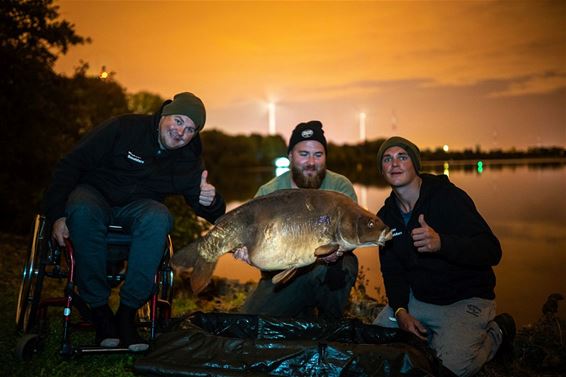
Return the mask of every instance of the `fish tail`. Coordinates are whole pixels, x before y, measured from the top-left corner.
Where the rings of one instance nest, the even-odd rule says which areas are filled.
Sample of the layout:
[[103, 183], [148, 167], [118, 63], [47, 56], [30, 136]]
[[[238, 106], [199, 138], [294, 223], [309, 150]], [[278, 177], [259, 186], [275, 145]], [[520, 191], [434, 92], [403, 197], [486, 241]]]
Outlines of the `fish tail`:
[[201, 256], [198, 249], [199, 241], [190, 244], [175, 252], [171, 260], [171, 265], [174, 270], [175, 274], [179, 276], [183, 281], [189, 281], [192, 291], [195, 295], [199, 293], [208, 285], [218, 260], [208, 261]]

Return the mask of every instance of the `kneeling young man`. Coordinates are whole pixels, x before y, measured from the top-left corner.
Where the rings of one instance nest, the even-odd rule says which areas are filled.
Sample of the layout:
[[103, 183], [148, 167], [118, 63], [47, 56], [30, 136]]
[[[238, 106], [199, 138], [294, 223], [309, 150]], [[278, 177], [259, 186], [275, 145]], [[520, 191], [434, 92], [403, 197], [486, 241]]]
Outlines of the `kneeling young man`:
[[499, 351], [510, 351], [515, 333], [515, 323], [509, 314], [495, 315], [495, 276], [492, 267], [499, 263], [502, 253], [500, 243], [476, 208], [471, 198], [463, 191], [450, 182], [447, 176], [420, 173], [420, 151], [411, 141], [399, 137], [392, 137], [384, 142], [377, 153], [378, 169], [392, 189], [391, 194], [377, 214], [389, 227], [396, 229], [394, 238], [380, 249], [381, 270], [389, 303], [373, 322], [384, 327], [398, 327], [428, 342], [429, 346], [435, 350], [445, 366], [459, 376], [469, 376], [474, 374]]

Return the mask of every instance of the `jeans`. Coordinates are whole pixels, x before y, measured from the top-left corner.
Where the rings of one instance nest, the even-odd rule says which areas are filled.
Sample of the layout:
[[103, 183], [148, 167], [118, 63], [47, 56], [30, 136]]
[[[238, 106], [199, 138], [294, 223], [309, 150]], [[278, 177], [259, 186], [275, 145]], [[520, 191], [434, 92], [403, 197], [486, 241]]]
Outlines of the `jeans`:
[[318, 318], [330, 320], [336, 320], [341, 318], [348, 302], [350, 291], [357, 278], [358, 264], [356, 256], [347, 252], [343, 257], [336, 262], [328, 264], [321, 262], [299, 269], [289, 282], [277, 286], [272, 283], [271, 276], [262, 276], [255, 290], [247, 299], [243, 307], [243, 313], [279, 317], [309, 319]]
[[66, 222], [75, 251], [77, 287], [83, 300], [92, 307], [98, 307], [107, 304], [111, 289], [107, 277], [107, 258], [108, 254], [106, 240], [109, 225], [121, 225], [132, 237], [127, 263], [127, 270], [124, 283], [120, 290], [120, 303], [135, 309], [141, 307], [149, 298], [155, 289], [154, 277], [164, 253], [168, 234], [172, 227], [172, 218], [165, 204], [152, 200], [137, 200], [121, 207], [111, 207], [100, 193], [90, 185], [79, 185], [70, 195], [66, 205]]
[[[409, 299], [408, 310], [411, 315], [421, 322], [427, 330], [429, 346], [436, 351], [437, 355], [446, 367], [459, 376], [471, 376], [478, 372], [484, 364], [493, 358], [502, 341], [502, 335], [498, 325], [493, 320], [495, 313], [495, 301], [479, 298], [464, 299], [449, 305], [439, 305], [429, 304], [418, 300], [411, 294]], [[392, 308], [387, 304], [373, 323], [385, 327], [398, 328]]]

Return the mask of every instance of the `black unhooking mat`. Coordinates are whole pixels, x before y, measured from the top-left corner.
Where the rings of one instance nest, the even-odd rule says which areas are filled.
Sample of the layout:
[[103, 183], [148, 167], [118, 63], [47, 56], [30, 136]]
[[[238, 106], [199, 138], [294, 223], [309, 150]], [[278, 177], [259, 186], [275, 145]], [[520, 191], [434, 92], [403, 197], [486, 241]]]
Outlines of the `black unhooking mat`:
[[335, 322], [295, 320], [249, 315], [225, 313], [206, 313], [196, 312], [181, 320], [168, 331], [160, 335], [149, 353], [135, 362], [134, 369], [139, 373], [152, 376], [335, 376], [452, 376], [430, 350], [411, 335], [399, 330], [364, 324], [358, 320], [346, 320]]

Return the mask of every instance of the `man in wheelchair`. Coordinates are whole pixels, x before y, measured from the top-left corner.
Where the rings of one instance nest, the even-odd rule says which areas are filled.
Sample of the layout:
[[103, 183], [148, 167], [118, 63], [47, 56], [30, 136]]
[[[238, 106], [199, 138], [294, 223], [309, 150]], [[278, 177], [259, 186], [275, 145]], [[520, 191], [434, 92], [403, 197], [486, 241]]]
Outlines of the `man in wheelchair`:
[[[138, 334], [135, 323], [136, 310], [148, 300], [154, 289], [154, 277], [160, 263], [173, 219], [163, 200], [167, 195], [182, 194], [198, 216], [213, 222], [225, 212], [225, 201], [208, 181], [201, 155], [202, 147], [199, 132], [204, 126], [206, 118], [205, 107], [201, 100], [191, 93], [183, 92], [164, 102], [159, 111], [153, 115], [128, 114], [110, 119], [93, 130], [67, 155], [58, 164], [44, 199], [44, 210], [52, 229], [52, 238], [63, 247], [67, 238], [72, 241], [75, 252], [77, 286], [82, 299], [90, 306], [96, 333], [96, 344], [105, 347], [125, 346], [132, 351], [143, 351], [150, 345]], [[106, 238], [109, 225], [119, 225], [131, 233], [132, 239], [127, 261], [128, 266], [124, 283], [120, 290], [120, 304], [115, 316], [108, 303], [111, 288], [106, 278]]]

